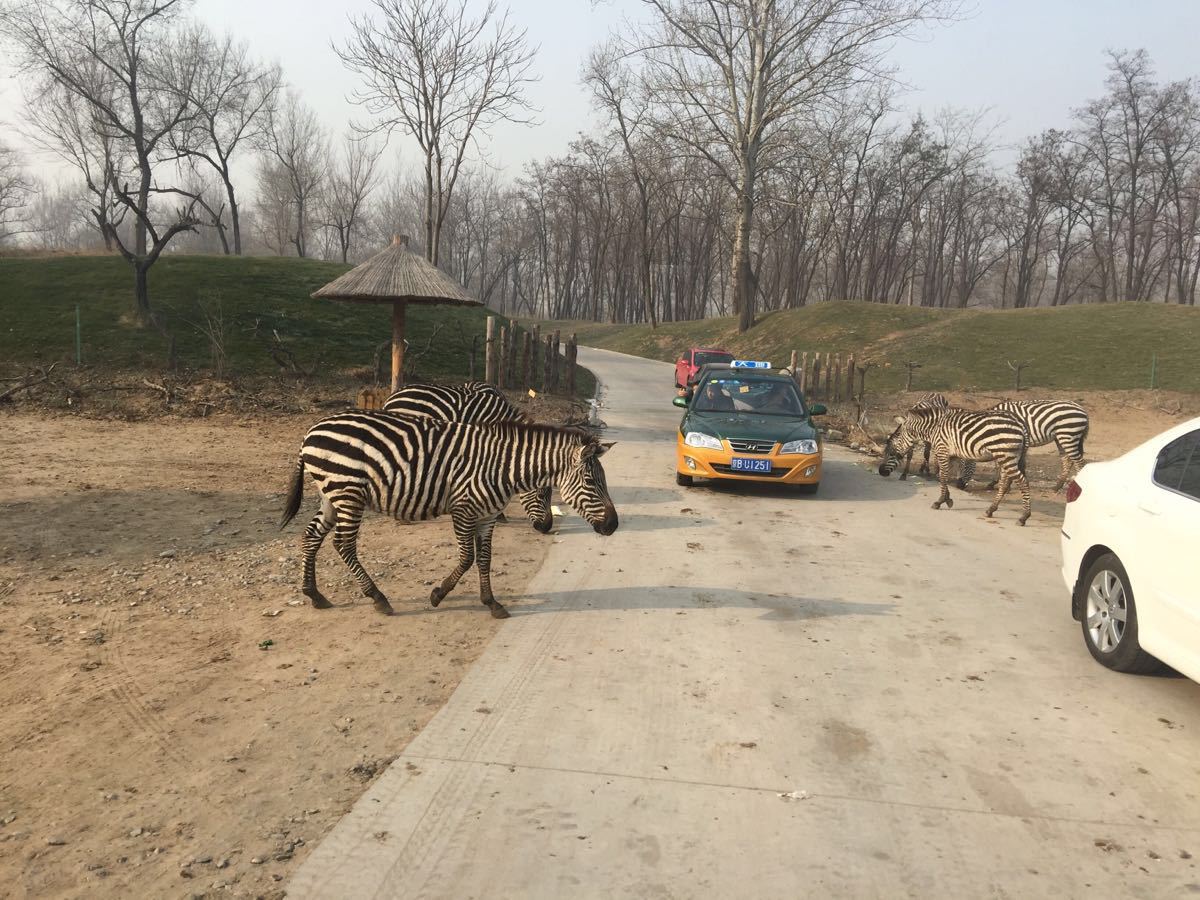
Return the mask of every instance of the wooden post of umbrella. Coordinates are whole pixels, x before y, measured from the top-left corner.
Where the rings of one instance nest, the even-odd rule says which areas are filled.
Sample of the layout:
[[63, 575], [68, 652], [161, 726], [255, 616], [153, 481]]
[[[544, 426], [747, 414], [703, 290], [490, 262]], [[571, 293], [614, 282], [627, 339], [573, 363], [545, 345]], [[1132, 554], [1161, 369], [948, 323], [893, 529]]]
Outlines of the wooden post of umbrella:
[[403, 383], [403, 367], [404, 361], [406, 305], [404, 300], [397, 300], [393, 302], [392, 321], [392, 367], [391, 388], [393, 392], [397, 391]]

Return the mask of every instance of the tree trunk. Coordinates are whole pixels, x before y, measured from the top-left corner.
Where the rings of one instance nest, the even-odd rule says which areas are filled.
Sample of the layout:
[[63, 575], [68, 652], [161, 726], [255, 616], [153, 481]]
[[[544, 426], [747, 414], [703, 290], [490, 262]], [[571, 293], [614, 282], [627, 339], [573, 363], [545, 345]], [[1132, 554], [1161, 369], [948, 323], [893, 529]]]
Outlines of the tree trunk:
[[426, 259], [436, 265], [434, 245], [434, 192], [431, 154], [427, 152], [425, 170], [425, 233], [426, 240], [425, 253]]
[[134, 266], [135, 284], [135, 308], [138, 321], [144, 325], [150, 323], [151, 317], [151, 310], [148, 292], [148, 269], [140, 262], [135, 262]]
[[733, 301], [734, 309], [738, 317], [738, 332], [746, 332], [754, 323], [754, 288], [750, 262], [749, 245], [753, 221], [754, 203], [752, 196], [752, 185], [748, 180], [744, 183], [740, 199], [731, 269], [731, 275], [734, 291]]
[[231, 182], [226, 181], [227, 194], [230, 206], [232, 234], [233, 234], [233, 251], [235, 255], [239, 256], [243, 255], [240, 226], [239, 209], [235, 197], [234, 187]]

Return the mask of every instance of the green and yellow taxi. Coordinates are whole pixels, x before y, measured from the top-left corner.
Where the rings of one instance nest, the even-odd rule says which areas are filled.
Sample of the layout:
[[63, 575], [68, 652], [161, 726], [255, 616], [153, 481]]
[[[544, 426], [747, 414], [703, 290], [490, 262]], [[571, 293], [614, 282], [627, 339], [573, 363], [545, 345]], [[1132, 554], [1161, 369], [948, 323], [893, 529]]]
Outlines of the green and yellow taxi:
[[811, 417], [826, 413], [822, 404], [806, 404], [789, 372], [772, 369], [766, 361], [734, 360], [728, 364], [707, 365], [699, 372], [688, 396], [676, 396], [674, 404], [686, 410], [677, 435], [677, 484], [691, 486], [696, 478], [777, 483], [796, 486], [802, 493], [816, 493], [821, 479], [822, 447], [820, 435]]

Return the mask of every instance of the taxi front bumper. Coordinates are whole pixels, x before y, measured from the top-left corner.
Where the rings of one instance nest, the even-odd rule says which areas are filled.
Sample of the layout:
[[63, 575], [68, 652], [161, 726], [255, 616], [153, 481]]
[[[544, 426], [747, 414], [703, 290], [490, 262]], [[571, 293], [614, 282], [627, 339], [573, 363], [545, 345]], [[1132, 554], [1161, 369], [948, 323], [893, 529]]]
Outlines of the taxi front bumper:
[[[677, 470], [679, 474], [703, 478], [787, 484], [815, 484], [820, 482], [822, 457], [819, 447], [817, 454], [792, 454], [782, 455], [778, 453], [780, 445], [776, 443], [769, 454], [735, 453], [726, 441], [722, 441], [722, 450], [692, 447], [685, 444], [680, 434], [677, 438]], [[771, 463], [771, 473], [753, 473], [731, 470], [733, 456], [767, 460]]]

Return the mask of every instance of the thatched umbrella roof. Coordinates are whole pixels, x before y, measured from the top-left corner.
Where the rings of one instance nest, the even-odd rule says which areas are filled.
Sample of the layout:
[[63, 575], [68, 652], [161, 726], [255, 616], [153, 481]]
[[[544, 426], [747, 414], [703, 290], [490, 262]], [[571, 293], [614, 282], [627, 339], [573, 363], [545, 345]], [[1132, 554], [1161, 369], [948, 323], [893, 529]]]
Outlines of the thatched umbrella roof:
[[392, 390], [397, 389], [402, 381], [404, 343], [405, 309], [407, 303], [446, 304], [468, 306], [484, 305], [452, 278], [424, 258], [408, 250], [408, 236], [400, 236], [387, 248], [313, 293], [312, 297], [342, 301], [389, 303], [393, 304]]

